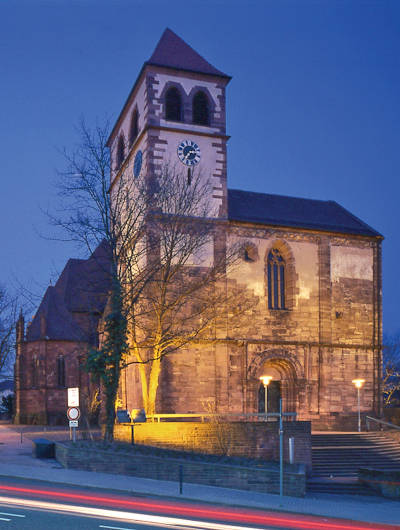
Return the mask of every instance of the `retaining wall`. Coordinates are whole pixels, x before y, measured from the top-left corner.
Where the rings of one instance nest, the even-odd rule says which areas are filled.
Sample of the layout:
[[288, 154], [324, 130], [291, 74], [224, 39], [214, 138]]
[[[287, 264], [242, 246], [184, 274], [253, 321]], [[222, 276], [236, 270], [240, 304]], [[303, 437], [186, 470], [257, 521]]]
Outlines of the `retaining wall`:
[[[242, 465], [232, 465], [224, 463], [191, 460], [188, 456], [184, 458], [173, 458], [148, 454], [134, 454], [133, 450], [129, 452], [94, 449], [93, 445], [89, 442], [63, 443], [56, 442], [56, 460], [66, 468], [90, 470], [91, 471], [121, 474], [160, 480], [179, 481], [179, 469], [182, 465], [183, 482], [200, 484], [268, 493], [279, 493], [279, 467], [275, 465], [265, 466], [254, 464], [254, 467]], [[284, 494], [299, 497], [304, 496], [306, 483], [304, 466], [294, 465], [286, 469], [284, 475]]]

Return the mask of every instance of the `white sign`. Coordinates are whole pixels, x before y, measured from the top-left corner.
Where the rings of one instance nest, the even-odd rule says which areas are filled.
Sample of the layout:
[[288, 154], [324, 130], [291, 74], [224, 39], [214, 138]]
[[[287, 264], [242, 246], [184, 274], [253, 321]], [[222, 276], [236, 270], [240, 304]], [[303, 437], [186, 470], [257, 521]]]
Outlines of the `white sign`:
[[70, 428], [74, 427], [78, 427], [78, 420], [70, 420], [69, 422], [69, 426]]
[[79, 406], [79, 388], [68, 388], [68, 407], [75, 407]]
[[69, 420], [78, 420], [80, 416], [80, 409], [77, 407], [69, 407], [67, 411], [67, 416]]

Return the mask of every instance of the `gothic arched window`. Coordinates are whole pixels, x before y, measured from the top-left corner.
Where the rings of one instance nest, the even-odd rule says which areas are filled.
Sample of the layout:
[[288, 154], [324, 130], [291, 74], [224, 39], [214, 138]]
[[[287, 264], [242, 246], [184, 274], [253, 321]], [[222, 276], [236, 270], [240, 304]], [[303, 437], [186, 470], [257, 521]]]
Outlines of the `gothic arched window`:
[[268, 304], [268, 309], [286, 309], [285, 298], [285, 262], [278, 249], [273, 247], [268, 254], [267, 267]]
[[63, 356], [59, 356], [57, 359], [57, 382], [58, 386], [63, 387], [65, 387], [65, 360]]
[[166, 92], [165, 99], [165, 116], [167, 120], [176, 121], [182, 121], [182, 108], [181, 95], [176, 87], [172, 87]]
[[136, 108], [135, 109], [132, 114], [130, 127], [129, 138], [129, 144], [132, 145], [138, 135], [138, 112]]
[[36, 388], [38, 385], [38, 375], [39, 361], [36, 355], [34, 355], [32, 359], [32, 364], [31, 383], [32, 388]]
[[192, 120], [194, 124], [205, 125], [209, 125], [209, 103], [208, 98], [204, 92], [200, 91], [193, 97], [192, 110]]
[[119, 138], [118, 142], [117, 153], [117, 169], [120, 169], [125, 157], [125, 143], [122, 134]]

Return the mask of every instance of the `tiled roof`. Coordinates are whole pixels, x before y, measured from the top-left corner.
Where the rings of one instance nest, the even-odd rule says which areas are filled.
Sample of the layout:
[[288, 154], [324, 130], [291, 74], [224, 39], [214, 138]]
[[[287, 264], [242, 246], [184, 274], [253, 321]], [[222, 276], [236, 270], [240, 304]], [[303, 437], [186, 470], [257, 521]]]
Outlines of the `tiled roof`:
[[229, 189], [228, 194], [228, 220], [258, 223], [273, 226], [291, 227], [376, 237], [383, 237], [379, 233], [334, 201], [325, 201], [259, 193]]
[[27, 341], [33, 341], [42, 339], [57, 340], [80, 341], [88, 340], [83, 331], [73, 319], [71, 314], [67, 309], [61, 297], [57, 292], [54, 286], [50, 286], [46, 291], [45, 295], [33, 320], [27, 331], [26, 338]]
[[[88, 260], [76, 259], [69, 259], [55, 286], [48, 288], [31, 325], [27, 328], [26, 341], [33, 341], [47, 338], [51, 340], [61, 340], [93, 342], [93, 321], [99, 318], [106, 305], [109, 288], [109, 257], [107, 251], [107, 244], [102, 242]], [[89, 319], [85, 331], [73, 316], [78, 313], [86, 313]]]
[[68, 310], [72, 312], [84, 312], [88, 311], [102, 313], [104, 309], [109, 288], [109, 259], [106, 251], [105, 242], [99, 245], [90, 258], [86, 260], [78, 259], [69, 259], [55, 286], [57, 291], [63, 299]]
[[164, 32], [151, 57], [146, 64], [153, 65], [162, 66], [175, 69], [196, 72], [204, 74], [220, 76], [230, 78], [226, 74], [214, 67], [177, 35], [168, 28]]

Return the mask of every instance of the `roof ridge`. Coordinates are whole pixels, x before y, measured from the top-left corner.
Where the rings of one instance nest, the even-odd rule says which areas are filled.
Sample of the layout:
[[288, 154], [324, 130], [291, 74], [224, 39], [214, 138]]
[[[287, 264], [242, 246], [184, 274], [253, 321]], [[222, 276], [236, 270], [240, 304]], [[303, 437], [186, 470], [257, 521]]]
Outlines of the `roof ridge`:
[[279, 197], [293, 199], [309, 201], [312, 201], [324, 203], [331, 203], [336, 201], [334, 201], [321, 199], [317, 199], [304, 197], [299, 197], [290, 195], [276, 194], [261, 192], [259, 192], [244, 190], [228, 188], [228, 191], [235, 191], [252, 194], [257, 195], [261, 195], [275, 197]]
[[335, 201], [329, 200], [312, 199], [281, 195], [271, 194], [242, 190], [228, 189], [228, 220], [233, 221], [239, 221], [257, 223], [273, 226], [279, 226], [327, 231], [334, 233], [351, 234], [377, 238], [384, 238], [381, 234]]

